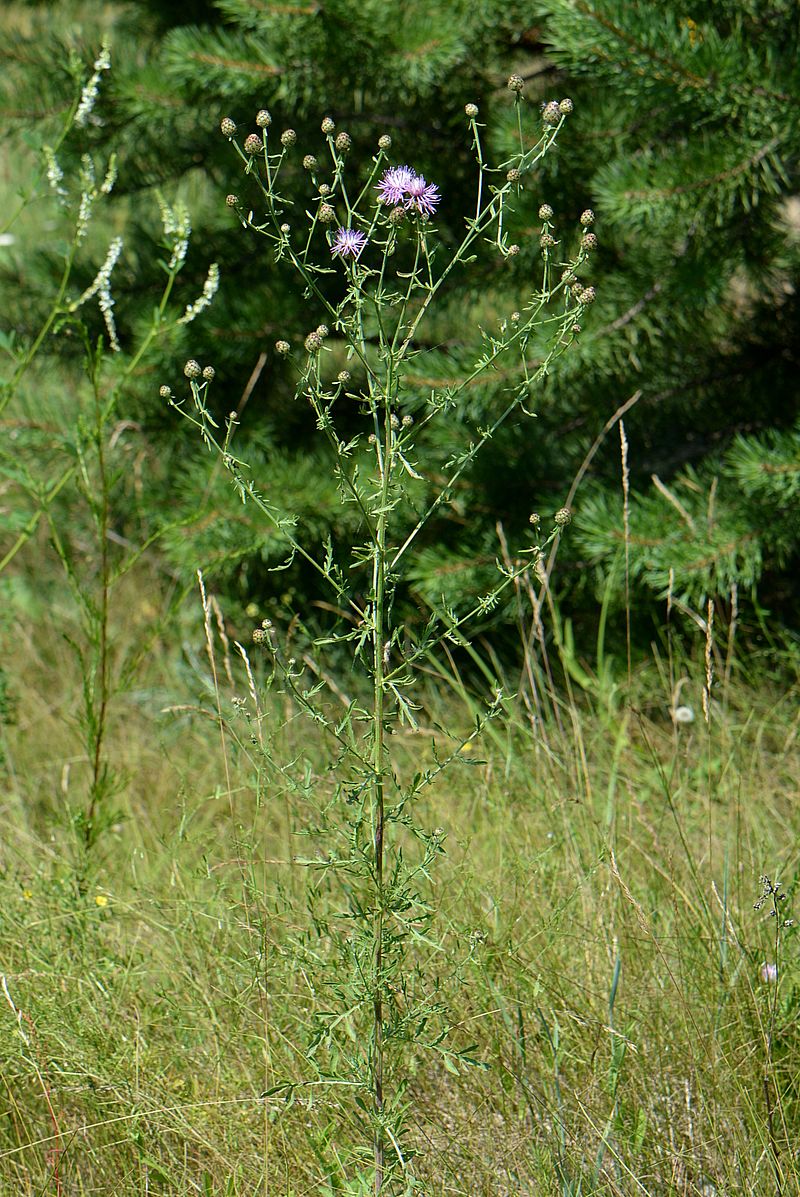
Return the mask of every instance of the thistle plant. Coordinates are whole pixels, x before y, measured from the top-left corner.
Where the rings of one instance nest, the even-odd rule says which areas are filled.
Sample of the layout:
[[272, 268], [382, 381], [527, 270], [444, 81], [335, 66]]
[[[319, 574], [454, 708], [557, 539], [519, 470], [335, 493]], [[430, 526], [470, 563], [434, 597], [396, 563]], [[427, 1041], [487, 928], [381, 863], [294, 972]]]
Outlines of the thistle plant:
[[[447, 200], [446, 180], [423, 178], [412, 165], [391, 161], [391, 138], [382, 135], [372, 160], [361, 171], [348, 161], [350, 138], [326, 116], [321, 123], [324, 150], [303, 156], [305, 194], [285, 195], [289, 156], [300, 154], [293, 130], [277, 131], [263, 109], [254, 120], [258, 129], [241, 136], [230, 116], [220, 122], [258, 199], [226, 198], [247, 233], [261, 237], [278, 268], [292, 272], [308, 303], [309, 329], [302, 346], [279, 340], [274, 351], [297, 372], [296, 399], [310, 405], [344, 504], [354, 507], [362, 538], [352, 549], [303, 543], [278, 497], [263, 493], [234, 448], [239, 417], [220, 418], [210, 403], [214, 371], [191, 359], [185, 366], [188, 392], [161, 391], [221, 459], [242, 502], [252, 504], [289, 545], [289, 562], [299, 557], [323, 579], [341, 621], [315, 638], [314, 654], [346, 650], [364, 683], [342, 715], [332, 709], [321, 668], [313, 675], [287, 655], [269, 618], [253, 634], [275, 682], [329, 741], [335, 763], [333, 791], [324, 808], [325, 852], [303, 863], [338, 882], [346, 921], [325, 923], [349, 961], [349, 979], [335, 986], [340, 1008], [319, 1013], [308, 1055], [317, 1083], [346, 1087], [363, 1140], [353, 1148], [347, 1192], [410, 1192], [414, 1185], [405, 1122], [409, 1051], [429, 1048], [451, 1072], [473, 1056], [450, 1041], [445, 1012], [432, 994], [419, 991], [411, 960], [435, 935], [427, 883], [436, 859], [444, 850], [445, 831], [427, 826], [419, 799], [503, 709], [505, 695], [490, 686], [480, 718], [451, 738], [447, 753], [432, 745], [429, 763], [407, 778], [393, 753], [393, 735], [402, 725], [417, 728], [420, 672], [442, 649], [467, 645], [475, 622], [513, 593], [515, 581], [532, 571], [542, 577], [545, 551], [570, 520], [563, 511], [548, 534], [534, 513], [528, 541], [498, 563], [494, 585], [460, 610], [443, 598], [417, 627], [396, 620], [394, 598], [407, 579], [410, 552], [499, 427], [517, 413], [531, 414], [537, 386], [574, 339], [583, 310], [595, 292], [578, 280], [589, 247], [562, 261], [550, 206], [540, 209], [541, 276], [492, 331], [482, 330], [482, 350], [459, 381], [422, 392], [417, 382], [436, 336], [428, 332], [437, 303], [447, 302], [449, 284], [480, 257], [500, 264], [520, 251], [508, 234], [519, 189], [535, 185], [537, 166], [554, 145], [573, 104], [553, 101], [544, 107], [530, 136], [521, 79], [509, 85], [517, 115], [520, 142], [512, 157], [493, 166], [486, 159], [478, 107], [466, 105], [466, 128], [477, 164], [474, 208], [466, 215], [461, 242], [446, 247], [436, 233], [436, 213]], [[435, 422], [446, 421], [466, 405], [469, 389], [498, 371], [509, 381], [501, 405], [430, 478], [420, 472], [417, 448]]]

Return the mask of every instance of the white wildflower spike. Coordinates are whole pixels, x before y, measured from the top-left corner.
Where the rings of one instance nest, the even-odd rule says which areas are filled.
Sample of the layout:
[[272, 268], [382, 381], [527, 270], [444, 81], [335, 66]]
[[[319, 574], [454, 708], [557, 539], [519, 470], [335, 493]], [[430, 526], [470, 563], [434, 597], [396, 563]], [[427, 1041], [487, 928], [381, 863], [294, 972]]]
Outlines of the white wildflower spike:
[[67, 190], [62, 186], [63, 178], [63, 172], [56, 158], [55, 153], [52, 147], [48, 145], [43, 145], [42, 150], [45, 159], [47, 178], [50, 187], [54, 194], [61, 198], [67, 198]]
[[93, 110], [99, 91], [99, 85], [102, 73], [109, 70], [111, 65], [110, 49], [107, 43], [103, 43], [99, 56], [95, 61], [93, 73], [84, 86], [75, 116], [75, 124], [81, 127], [85, 126]]
[[183, 315], [177, 323], [184, 324], [191, 322], [210, 305], [218, 289], [220, 277], [218, 263], [212, 263], [209, 267], [208, 274], [201, 295], [194, 303], [187, 306]]
[[76, 225], [76, 239], [79, 243], [86, 234], [90, 220], [92, 207], [97, 196], [96, 175], [93, 161], [88, 154], [83, 154], [81, 160], [80, 178], [81, 196]]
[[120, 349], [113, 312], [114, 302], [110, 289], [111, 275], [122, 251], [123, 243], [122, 238], [115, 238], [111, 243], [105, 260], [93, 282], [70, 307], [70, 311], [75, 311], [95, 295], [98, 295], [98, 305], [103, 315], [107, 330], [111, 349], [118, 353]]
[[100, 187], [100, 193], [104, 195], [109, 195], [113, 189], [116, 182], [118, 170], [117, 169], [117, 155], [113, 152], [108, 163], [106, 174], [103, 182]]
[[172, 208], [164, 199], [160, 192], [157, 196], [165, 239], [171, 246], [171, 255], [168, 268], [171, 273], [179, 270], [185, 260], [191, 233], [191, 222], [188, 210], [184, 204], [179, 201]]

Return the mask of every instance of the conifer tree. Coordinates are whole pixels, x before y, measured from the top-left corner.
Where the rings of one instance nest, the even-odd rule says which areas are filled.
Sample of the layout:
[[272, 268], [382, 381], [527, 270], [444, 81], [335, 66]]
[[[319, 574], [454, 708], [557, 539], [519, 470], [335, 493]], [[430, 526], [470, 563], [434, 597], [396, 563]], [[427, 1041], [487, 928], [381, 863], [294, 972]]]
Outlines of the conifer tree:
[[[95, 144], [116, 147], [129, 227], [128, 286], [117, 302], [120, 328], [146, 310], [158, 270], [152, 191], [180, 189], [191, 201], [198, 287], [211, 259], [220, 263], [222, 281], [215, 307], [167, 352], [214, 362], [226, 409], [247, 405], [248, 453], [269, 489], [310, 529], [347, 539], [347, 515], [312, 455], [312, 419], [291, 403], [287, 366], [273, 348], [277, 339], [298, 341], [318, 323], [312, 303], [288, 288], [286, 276], [237, 225], [237, 203], [224, 201], [241, 177], [218, 122], [229, 115], [246, 137], [260, 108], [270, 110], [273, 132], [296, 131], [294, 174], [313, 194], [313, 174], [302, 161], [321, 154], [320, 120], [328, 114], [351, 138], [354, 170], [374, 153], [379, 134], [392, 135], [392, 154], [438, 182], [444, 197], [436, 222], [446, 238], [456, 239], [472, 169], [462, 107], [474, 101], [490, 130], [493, 161], [502, 162], [517, 131], [511, 73], [521, 76], [524, 103], [538, 105], [570, 96], [576, 111], [544, 176], [523, 180], [521, 213], [492, 269], [456, 279], [438, 337], [437, 369], [416, 380], [421, 397], [460, 375], [474, 357], [478, 327], [490, 335], [512, 312], [544, 250], [565, 260], [581, 241], [593, 255], [579, 286], [595, 286], [578, 343], [530, 400], [539, 419], [502, 428], [487, 455], [464, 479], [416, 557], [414, 602], [459, 601], [484, 586], [497, 558], [533, 512], [560, 509], [592, 455], [574, 502], [575, 524], [560, 553], [559, 585], [593, 600], [598, 586], [624, 597], [618, 560], [623, 542], [620, 442], [614, 414], [637, 393], [624, 418], [630, 476], [629, 559], [632, 584], [659, 602], [666, 595], [692, 609], [760, 587], [765, 602], [787, 605], [785, 577], [798, 552], [798, 234], [797, 191], [800, 15], [791, 1], [718, 0], [696, 21], [676, 2], [443, 0], [395, 6], [372, 0], [325, 4], [200, 0], [191, 6], [141, 0], [122, 9], [111, 35], [120, 50], [86, 144], [72, 144], [75, 157]], [[142, 379], [134, 413], [163, 465], [164, 487], [193, 520], [169, 544], [177, 564], [215, 566], [243, 594], [297, 590], [313, 598], [312, 581], [299, 570], [270, 575], [267, 570], [283, 561], [285, 546], [247, 522], [214, 518], [226, 504], [223, 480], [210, 490], [158, 397], [158, 364]], [[65, 49], [40, 32], [6, 40], [5, 108], [22, 125], [42, 128], [70, 86]], [[503, 393], [499, 377], [454, 414], [447, 433], [425, 445], [429, 472], [484, 423]], [[45, 247], [41, 262], [27, 268], [16, 324], [23, 335], [52, 264]], [[98, 32], [86, 28], [82, 57], [91, 60]], [[256, 202], [242, 187], [238, 205]]]

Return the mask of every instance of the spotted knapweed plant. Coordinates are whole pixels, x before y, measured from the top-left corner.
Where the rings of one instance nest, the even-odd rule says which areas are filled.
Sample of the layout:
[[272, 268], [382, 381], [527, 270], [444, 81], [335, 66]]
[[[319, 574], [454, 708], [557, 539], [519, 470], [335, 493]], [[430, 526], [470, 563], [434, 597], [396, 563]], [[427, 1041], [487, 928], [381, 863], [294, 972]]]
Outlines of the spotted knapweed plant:
[[[393, 753], [393, 734], [401, 724], [416, 725], [420, 671], [440, 648], [468, 643], [471, 625], [501, 601], [523, 572], [543, 572], [543, 552], [570, 518], [561, 510], [548, 534], [533, 514], [529, 541], [498, 565], [496, 584], [461, 611], [443, 599], [416, 627], [401, 621], [394, 606], [418, 541], [498, 428], [516, 413], [530, 413], [538, 385], [572, 341], [594, 292], [576, 276], [595, 242], [590, 211], [582, 215], [574, 257], [564, 261], [548, 204], [539, 208], [542, 272], [493, 331], [481, 331], [482, 347], [462, 378], [421, 391], [417, 382], [430, 342], [424, 331], [437, 302], [448, 297], [461, 269], [484, 253], [501, 261], [520, 253], [506, 231], [518, 195], [535, 182], [537, 166], [554, 145], [573, 104], [553, 101], [541, 109], [537, 134], [526, 140], [521, 78], [509, 79], [518, 117], [519, 149], [493, 167], [486, 157], [478, 107], [466, 105], [466, 126], [477, 164], [474, 204], [465, 217], [460, 242], [446, 247], [436, 228], [437, 212], [448, 202], [446, 177], [426, 178], [412, 163], [391, 162], [391, 138], [384, 134], [368, 167], [359, 170], [347, 160], [352, 140], [327, 116], [322, 122], [324, 157], [307, 154], [302, 163], [308, 183], [301, 195], [286, 195], [287, 161], [300, 153], [293, 129], [275, 135], [268, 111], [256, 114], [256, 130], [241, 138], [231, 117], [220, 123], [259, 199], [253, 207], [232, 194], [226, 198], [248, 235], [259, 234], [278, 268], [293, 271], [310, 317], [302, 346], [280, 339], [274, 349], [296, 369], [296, 400], [310, 404], [344, 503], [353, 507], [361, 536], [353, 548], [305, 543], [277, 497], [263, 492], [233, 448], [237, 417], [216, 421], [208, 398], [213, 369], [187, 361], [188, 392], [178, 396], [166, 385], [161, 392], [220, 456], [243, 503], [252, 503], [329, 590], [329, 606], [342, 614], [341, 624], [317, 640], [316, 651], [344, 647], [365, 680], [364, 697], [349, 699], [343, 716], [326, 703], [324, 678], [287, 657], [270, 619], [254, 632], [274, 678], [332, 747], [335, 783], [325, 807], [326, 851], [305, 864], [339, 882], [343, 919], [325, 923], [326, 936], [338, 937], [351, 969], [348, 980], [329, 987], [337, 1001], [319, 1014], [307, 1055], [315, 1084], [345, 1087], [362, 1140], [351, 1156], [347, 1193], [411, 1191], [414, 1186], [405, 1125], [408, 1053], [427, 1047], [453, 1072], [471, 1055], [452, 1046], [436, 995], [420, 986], [409, 959], [431, 942], [432, 909], [426, 887], [445, 835], [421, 819], [419, 798], [503, 708], [500, 689], [487, 693], [484, 714], [442, 754], [432, 745], [429, 765], [404, 778]], [[459, 451], [424, 475], [417, 447], [431, 425], [451, 418], [477, 383], [501, 370], [507, 387], [486, 426], [473, 428]]]

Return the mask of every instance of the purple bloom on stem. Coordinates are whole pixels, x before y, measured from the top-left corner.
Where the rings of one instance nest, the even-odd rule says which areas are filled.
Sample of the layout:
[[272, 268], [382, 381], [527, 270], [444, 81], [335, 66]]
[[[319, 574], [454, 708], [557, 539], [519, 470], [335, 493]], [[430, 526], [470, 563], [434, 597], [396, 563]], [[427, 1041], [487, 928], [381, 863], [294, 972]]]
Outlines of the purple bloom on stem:
[[441, 199], [438, 187], [434, 184], [428, 184], [423, 176], [415, 175], [406, 188], [405, 208], [409, 209], [414, 208], [421, 214], [427, 216], [432, 216]]
[[368, 239], [365, 234], [358, 230], [339, 228], [336, 232], [331, 250], [332, 256], [353, 257], [357, 258], [368, 243]]
[[379, 201], [392, 206], [396, 206], [404, 202], [408, 192], [408, 187], [416, 177], [415, 172], [408, 166], [390, 167], [384, 172], [377, 188]]
[[409, 166], [391, 167], [384, 172], [377, 188], [379, 201], [393, 207], [401, 205], [407, 209], [413, 209], [425, 216], [431, 216], [442, 199], [437, 185], [427, 183], [424, 177], [419, 175]]

